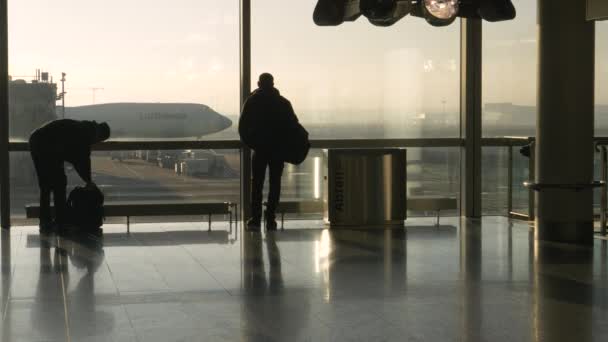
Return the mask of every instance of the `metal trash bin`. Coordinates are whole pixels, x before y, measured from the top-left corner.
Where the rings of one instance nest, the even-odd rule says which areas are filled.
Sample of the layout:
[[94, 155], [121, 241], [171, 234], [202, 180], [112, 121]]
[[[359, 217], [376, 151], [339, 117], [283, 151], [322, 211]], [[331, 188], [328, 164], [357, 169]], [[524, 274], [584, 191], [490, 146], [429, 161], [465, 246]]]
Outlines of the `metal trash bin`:
[[328, 170], [327, 191], [325, 191], [325, 219], [331, 228], [402, 228], [406, 217], [406, 150], [402, 149], [329, 149], [328, 154]]

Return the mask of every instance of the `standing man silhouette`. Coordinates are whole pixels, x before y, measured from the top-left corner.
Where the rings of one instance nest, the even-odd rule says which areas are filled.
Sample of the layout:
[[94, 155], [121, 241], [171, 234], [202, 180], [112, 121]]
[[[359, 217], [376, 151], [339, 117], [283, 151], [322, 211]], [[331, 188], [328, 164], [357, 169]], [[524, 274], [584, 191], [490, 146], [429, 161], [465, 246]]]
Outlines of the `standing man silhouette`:
[[280, 199], [281, 179], [285, 161], [280, 157], [279, 148], [284, 141], [289, 127], [299, 122], [290, 102], [282, 96], [274, 86], [274, 77], [268, 73], [264, 73], [259, 76], [258, 87], [249, 97], [244, 104], [239, 123], [239, 132], [242, 142], [254, 151], [252, 159], [252, 181], [251, 218], [247, 223], [246, 229], [250, 231], [259, 231], [261, 226], [263, 187], [267, 167], [269, 171], [269, 187], [268, 202], [266, 213], [267, 230], [277, 230], [277, 224], [275, 218], [275, 212]]
[[[30, 150], [36, 171], [40, 189], [40, 232], [47, 232], [66, 223], [66, 195], [67, 179], [64, 169], [64, 162], [70, 162], [80, 177], [86, 182], [87, 186], [94, 186], [91, 175], [91, 162], [90, 157], [92, 145], [108, 139], [110, 135], [110, 129], [107, 123], [98, 123], [94, 121], [79, 121], [68, 119], [61, 119], [52, 121], [35, 130], [31, 135], [29, 141]], [[55, 211], [55, 218], [53, 222], [50, 207], [50, 198], [52, 192]]]

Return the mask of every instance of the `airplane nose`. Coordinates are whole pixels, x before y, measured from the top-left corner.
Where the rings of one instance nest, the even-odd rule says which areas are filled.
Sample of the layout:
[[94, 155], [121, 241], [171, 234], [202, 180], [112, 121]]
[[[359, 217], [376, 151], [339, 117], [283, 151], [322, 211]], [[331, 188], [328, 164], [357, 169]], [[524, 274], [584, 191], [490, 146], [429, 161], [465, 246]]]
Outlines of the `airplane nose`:
[[233, 123], [231, 119], [225, 117], [225, 121], [226, 127], [224, 128], [228, 128], [231, 127]]
[[227, 117], [216, 112], [212, 112], [212, 116], [207, 119], [206, 125], [206, 129], [211, 131], [214, 133], [223, 131], [232, 126], [232, 121], [228, 118]]
[[227, 129], [228, 128], [232, 126], [232, 120], [224, 116], [220, 116], [220, 125], [219, 125], [221, 130]]

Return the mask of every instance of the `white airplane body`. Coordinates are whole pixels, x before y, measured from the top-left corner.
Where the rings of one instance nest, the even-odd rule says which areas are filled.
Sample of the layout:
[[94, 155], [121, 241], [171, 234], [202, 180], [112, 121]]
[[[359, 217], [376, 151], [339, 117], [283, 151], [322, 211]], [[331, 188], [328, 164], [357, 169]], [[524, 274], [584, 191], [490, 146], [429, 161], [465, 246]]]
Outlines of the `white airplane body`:
[[[183, 103], [109, 103], [103, 104], [73, 107], [65, 107], [65, 118], [80, 120], [94, 120], [100, 122], [107, 122], [111, 129], [111, 138], [116, 139], [164, 139], [197, 138], [227, 129], [232, 125], [232, 121], [209, 107], [201, 104]], [[59, 118], [62, 118], [62, 109], [58, 107], [57, 112]]]

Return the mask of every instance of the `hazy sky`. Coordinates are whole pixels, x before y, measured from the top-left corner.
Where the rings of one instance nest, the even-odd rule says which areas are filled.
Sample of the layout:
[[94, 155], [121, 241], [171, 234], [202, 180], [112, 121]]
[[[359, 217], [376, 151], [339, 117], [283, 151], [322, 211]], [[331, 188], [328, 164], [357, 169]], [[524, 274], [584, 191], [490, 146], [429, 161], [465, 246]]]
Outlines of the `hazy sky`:
[[[97, 94], [97, 102], [137, 101], [146, 102], [204, 102], [224, 114], [237, 114], [239, 90], [238, 0], [109, 0], [97, 2], [77, 0], [9, 0], [10, 54], [10, 71], [15, 76], [33, 75], [36, 67], [51, 72], [57, 82], [62, 71], [67, 72], [67, 105], [92, 104], [92, 87], [103, 87]], [[334, 113], [330, 121], [369, 120], [397, 120], [402, 117], [395, 113], [453, 112], [458, 108], [459, 90], [459, 23], [443, 28], [433, 28], [420, 18], [406, 17], [389, 29], [374, 27], [363, 18], [339, 27], [316, 27], [311, 20], [316, 0], [291, 0], [287, 6], [283, 0], [253, 0], [252, 32], [253, 77], [264, 70], [275, 74], [277, 86], [293, 102], [297, 112], [313, 121], [327, 121], [326, 113]], [[513, 22], [484, 25], [484, 101], [534, 105], [536, 100], [536, 4], [529, 0], [515, 0], [519, 17]], [[600, 23], [598, 27], [598, 102], [608, 103], [608, 52], [608, 23]], [[380, 118], [369, 117], [370, 111]]]
[[109, 0], [98, 2], [75, 0], [9, 0], [10, 22], [10, 68], [13, 75], [33, 74], [36, 67], [50, 71], [58, 79], [62, 70], [67, 73], [68, 101], [70, 105], [89, 104], [93, 101], [91, 87], [104, 87], [97, 94], [97, 102], [133, 101], [160, 102], [191, 101], [205, 103], [226, 111], [236, 111], [238, 107], [238, 1], [214, 0], [176, 0], [171, 2], [163, 0]]

